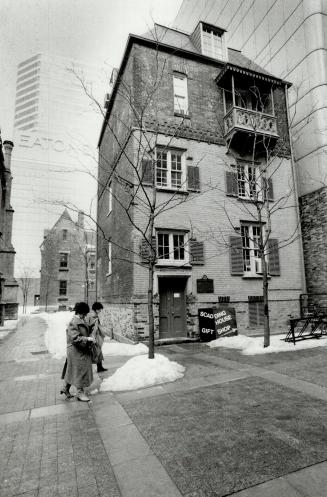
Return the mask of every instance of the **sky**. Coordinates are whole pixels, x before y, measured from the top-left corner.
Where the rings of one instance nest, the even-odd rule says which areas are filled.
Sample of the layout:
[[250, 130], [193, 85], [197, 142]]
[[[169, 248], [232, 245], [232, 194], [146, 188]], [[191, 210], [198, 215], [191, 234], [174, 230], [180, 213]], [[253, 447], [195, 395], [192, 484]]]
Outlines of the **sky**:
[[17, 64], [21, 61], [38, 53], [54, 54], [78, 60], [109, 69], [119, 66], [129, 33], [141, 35], [150, 29], [154, 22], [171, 27], [183, 0], [0, 0], [0, 16], [2, 23], [0, 38], [0, 68], [1, 80], [0, 103], [0, 122], [2, 139], [12, 139], [12, 132], [14, 108]]

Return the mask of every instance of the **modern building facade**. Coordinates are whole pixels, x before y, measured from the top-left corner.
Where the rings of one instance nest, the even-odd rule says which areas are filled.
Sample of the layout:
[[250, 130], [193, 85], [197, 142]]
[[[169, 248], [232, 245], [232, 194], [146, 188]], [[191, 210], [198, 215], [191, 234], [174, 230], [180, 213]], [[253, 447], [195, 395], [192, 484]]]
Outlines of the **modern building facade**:
[[95, 235], [93, 231], [85, 230], [83, 213], [79, 213], [78, 223], [73, 221], [67, 210], [64, 211], [51, 230], [45, 230], [44, 239], [41, 245], [41, 261], [40, 306], [46, 310], [55, 309], [64, 309], [73, 308], [76, 302], [85, 301], [92, 304], [95, 300]]
[[[298, 313], [300, 295], [304, 286], [303, 268], [301, 262], [301, 243], [297, 235], [298, 217], [293, 166], [291, 158], [286, 99], [287, 82], [274, 76], [236, 50], [227, 49], [224, 29], [210, 24], [197, 23], [190, 35], [158, 25], [143, 37], [130, 35], [124, 56], [108, 106], [99, 141], [98, 229], [97, 241], [98, 297], [105, 305], [105, 311], [116, 333], [142, 340], [148, 335], [147, 296], [149, 285], [149, 262], [154, 261], [155, 334], [157, 338], [171, 338], [197, 335], [199, 331], [199, 310], [227, 304], [235, 309], [239, 330], [260, 329], [263, 323], [262, 280], [262, 261], [269, 266], [270, 319], [273, 328], [284, 327], [290, 312]], [[263, 239], [265, 248], [260, 255], [258, 248]]]
[[[40, 266], [39, 246], [42, 240], [44, 226], [52, 225], [61, 213], [64, 206], [71, 207], [75, 210], [82, 210], [86, 213], [92, 213], [92, 203], [96, 194], [96, 182], [94, 178], [96, 169], [95, 146], [101, 120], [92, 107], [90, 99], [82, 88], [81, 81], [87, 86], [91, 81], [95, 92], [97, 87], [97, 69], [65, 58], [52, 55], [38, 54], [23, 61], [18, 65], [17, 74], [14, 131], [16, 147], [13, 156], [13, 170], [17, 179], [13, 193], [13, 202], [17, 213], [13, 229], [13, 238], [17, 253], [17, 272], [19, 276], [29, 268], [32, 277], [39, 272]], [[101, 102], [104, 94], [101, 90]]]
[[324, 220], [327, 207], [325, 189], [327, 185], [326, 181], [327, 165], [326, 161], [327, 143], [326, 125], [327, 121], [327, 63], [326, 59], [327, 3], [323, 0], [218, 0], [212, 1], [198, 0], [184, 0], [174, 23], [178, 28], [191, 32], [195, 23], [200, 21], [217, 23], [226, 30], [227, 45], [241, 51], [265, 69], [282, 78], [292, 81], [293, 85], [288, 92], [292, 142], [296, 166], [297, 184], [300, 201], [307, 291], [314, 303], [327, 299], [327, 257], [325, 247], [325, 236], [327, 225]]
[[17, 298], [18, 284], [14, 276], [15, 250], [12, 244], [12, 231], [13, 215], [14, 211], [11, 205], [12, 176], [11, 169], [11, 159], [12, 151], [14, 144], [10, 141], [4, 141], [3, 145], [0, 136], [0, 327], [5, 319], [17, 319], [18, 307]]

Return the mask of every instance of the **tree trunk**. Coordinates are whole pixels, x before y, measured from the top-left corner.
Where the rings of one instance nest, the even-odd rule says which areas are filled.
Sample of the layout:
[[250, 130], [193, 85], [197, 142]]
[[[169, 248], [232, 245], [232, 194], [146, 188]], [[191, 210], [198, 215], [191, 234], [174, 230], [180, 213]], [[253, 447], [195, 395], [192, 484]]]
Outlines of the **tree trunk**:
[[154, 265], [151, 260], [149, 266], [149, 270], [148, 274], [149, 278], [148, 285], [148, 308], [149, 330], [149, 352], [148, 356], [149, 360], [154, 358], [154, 324], [153, 301], [153, 281]]
[[268, 302], [269, 304], [268, 295], [268, 282], [267, 265], [264, 253], [263, 253], [261, 257], [262, 264], [263, 280], [263, 293], [264, 315], [264, 347], [269, 347], [270, 345], [270, 335], [269, 314], [269, 307]]

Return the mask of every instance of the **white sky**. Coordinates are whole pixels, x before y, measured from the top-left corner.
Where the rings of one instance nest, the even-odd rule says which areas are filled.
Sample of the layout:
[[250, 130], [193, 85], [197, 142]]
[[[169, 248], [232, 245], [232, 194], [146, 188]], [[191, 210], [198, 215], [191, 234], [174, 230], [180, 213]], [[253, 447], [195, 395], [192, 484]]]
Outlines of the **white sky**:
[[0, 103], [0, 124], [2, 132], [2, 139], [12, 139], [12, 132], [15, 97], [16, 73], [18, 63], [26, 58], [41, 52], [59, 55], [93, 64], [102, 67], [106, 64], [108, 68], [119, 66], [129, 33], [142, 34], [152, 27], [154, 21], [166, 25], [171, 25], [183, 0], [0, 0], [1, 33], [0, 38], [0, 68], [1, 80]]

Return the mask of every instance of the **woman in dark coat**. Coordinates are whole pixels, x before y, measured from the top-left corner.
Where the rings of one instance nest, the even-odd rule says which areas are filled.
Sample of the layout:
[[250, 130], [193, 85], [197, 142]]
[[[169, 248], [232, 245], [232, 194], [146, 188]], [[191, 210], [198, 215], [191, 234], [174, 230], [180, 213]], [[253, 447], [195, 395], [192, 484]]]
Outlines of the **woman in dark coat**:
[[76, 303], [75, 310], [75, 315], [70, 322], [66, 330], [67, 344], [67, 363], [66, 370], [64, 367], [63, 378], [65, 381], [65, 386], [61, 393], [65, 393], [66, 397], [71, 397], [69, 390], [72, 385], [76, 386], [77, 392], [76, 396], [78, 400], [86, 402], [90, 400], [84, 393], [84, 388], [90, 386], [93, 380], [91, 348], [95, 341], [94, 337], [90, 335], [90, 330], [85, 318], [89, 311], [89, 305], [84, 302]]

